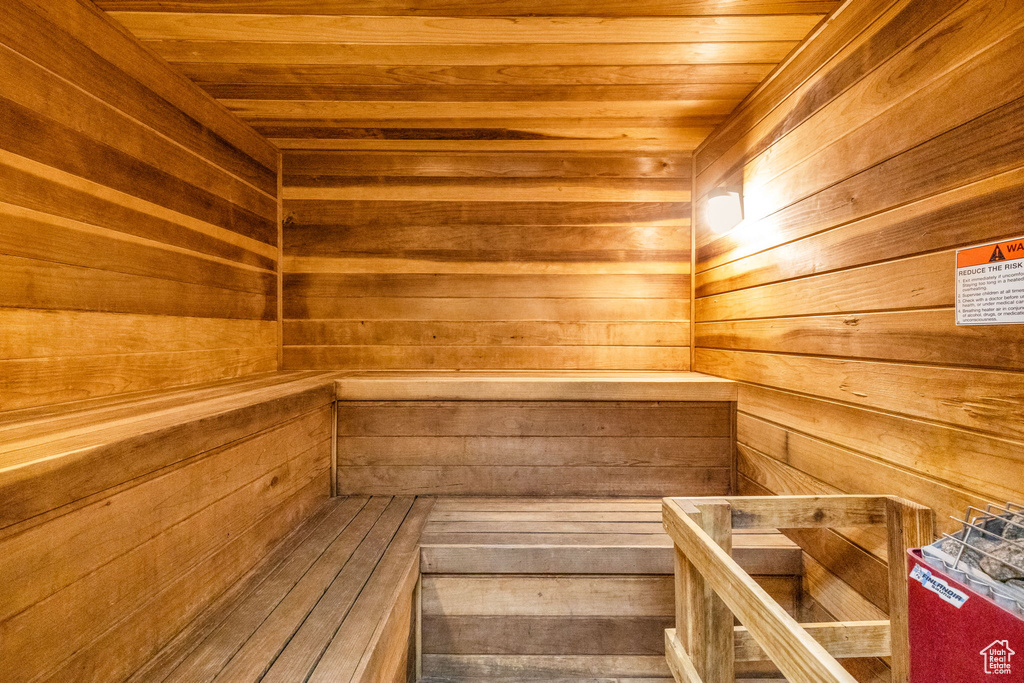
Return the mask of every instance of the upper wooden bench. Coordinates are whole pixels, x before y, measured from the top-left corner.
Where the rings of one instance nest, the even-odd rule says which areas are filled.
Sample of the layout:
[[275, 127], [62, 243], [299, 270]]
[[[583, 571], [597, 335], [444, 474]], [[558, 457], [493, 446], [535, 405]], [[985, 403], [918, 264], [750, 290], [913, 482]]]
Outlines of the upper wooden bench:
[[252, 379], [219, 383], [201, 387], [139, 394], [0, 413], [0, 523], [0, 529], [208, 451], [334, 401], [331, 373], [300, 372], [265, 375]]
[[461, 495], [496, 496], [602, 496], [725, 495], [733, 488], [736, 383], [695, 373], [614, 372], [369, 372], [338, 374], [338, 409], [337, 491], [346, 494]]
[[323, 373], [285, 373], [177, 391], [135, 395], [7, 413], [0, 416], [0, 658], [3, 681], [122, 681], [195, 617], [198, 611], [231, 586], [329, 498], [334, 385]]
[[693, 372], [558, 371], [350, 371], [335, 373], [338, 400], [347, 401], [430, 400], [533, 401], [652, 401], [729, 402], [736, 401], [738, 385], [734, 381]]
[[[341, 437], [378, 437], [374, 446], [394, 445], [393, 436], [452, 437], [588, 437], [588, 428], [608, 437], [615, 430], [598, 417], [571, 425], [567, 434], [546, 426], [547, 434], [534, 434], [520, 428], [478, 435], [480, 424], [420, 426], [421, 433], [387, 433], [373, 419], [402, 408], [401, 402], [442, 402], [501, 401], [493, 409], [507, 414], [519, 402], [530, 402], [529, 414], [543, 418], [536, 402], [558, 402], [557, 411], [564, 411], [581, 402], [604, 402], [614, 410], [619, 402], [674, 402], [695, 405], [736, 400], [736, 383], [696, 373], [628, 372], [400, 372], [276, 373], [251, 379], [169, 391], [153, 392], [0, 413], [0, 530], [221, 446], [335, 400], [350, 402], [338, 430]], [[341, 462], [342, 466], [371, 467], [369, 471], [349, 471], [349, 475], [375, 476], [390, 462], [361, 460]], [[712, 433], [699, 427], [672, 436], [726, 436], [727, 424]], [[700, 414], [695, 421], [720, 422], [720, 414]], [[371, 486], [364, 491], [348, 490], [354, 493], [397, 493]], [[474, 417], [495, 425], [486, 407]], [[466, 490], [447, 493], [495, 494], [502, 491]], [[545, 494], [546, 490], [512, 492], [508, 495]], [[441, 453], [430, 465], [446, 465]], [[647, 437], [642, 428], [628, 436]], [[418, 455], [421, 460], [436, 455], [425, 452]], [[583, 411], [597, 416], [600, 407]], [[460, 461], [461, 467], [479, 464]], [[354, 454], [344, 449], [343, 458]], [[416, 490], [410, 493], [439, 493]]]

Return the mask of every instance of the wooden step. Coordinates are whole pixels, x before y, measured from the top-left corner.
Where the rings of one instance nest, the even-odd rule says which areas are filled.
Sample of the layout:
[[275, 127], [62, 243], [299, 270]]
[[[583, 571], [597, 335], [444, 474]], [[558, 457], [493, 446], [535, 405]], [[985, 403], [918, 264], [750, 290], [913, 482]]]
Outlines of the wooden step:
[[[423, 533], [421, 552], [422, 573], [441, 574], [475, 574], [498, 573], [527, 574], [673, 574], [672, 542], [661, 526], [661, 499], [475, 499], [439, 498]], [[790, 576], [802, 573], [800, 548], [777, 531], [736, 530], [733, 555], [749, 574], [761, 576]]]
[[[437, 501], [424, 530], [421, 544], [422, 668], [424, 679], [438, 681], [623, 681], [652, 683], [670, 675], [664, 657], [664, 630], [674, 624], [674, 555], [671, 542], [661, 525], [661, 499], [559, 498], [442, 498]], [[791, 614], [796, 611], [800, 591], [801, 550], [780, 533], [739, 531], [735, 536], [734, 556]], [[755, 664], [743, 675], [768, 675], [772, 672]]]

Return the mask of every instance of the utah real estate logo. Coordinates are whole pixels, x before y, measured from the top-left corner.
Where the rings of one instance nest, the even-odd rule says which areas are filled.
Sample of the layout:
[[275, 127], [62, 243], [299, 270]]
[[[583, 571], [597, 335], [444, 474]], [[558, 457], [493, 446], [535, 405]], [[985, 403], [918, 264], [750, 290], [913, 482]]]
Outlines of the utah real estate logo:
[[980, 653], [984, 659], [984, 674], [1011, 674], [1011, 657], [1017, 653], [1010, 648], [1007, 640], [996, 640], [980, 651]]

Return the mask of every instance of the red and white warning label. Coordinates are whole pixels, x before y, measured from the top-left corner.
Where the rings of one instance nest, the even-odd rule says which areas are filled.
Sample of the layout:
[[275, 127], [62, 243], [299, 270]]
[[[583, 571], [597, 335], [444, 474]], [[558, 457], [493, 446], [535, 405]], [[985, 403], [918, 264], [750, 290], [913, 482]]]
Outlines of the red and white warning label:
[[1024, 238], [1011, 240], [958, 250], [956, 257], [956, 325], [1024, 324]]

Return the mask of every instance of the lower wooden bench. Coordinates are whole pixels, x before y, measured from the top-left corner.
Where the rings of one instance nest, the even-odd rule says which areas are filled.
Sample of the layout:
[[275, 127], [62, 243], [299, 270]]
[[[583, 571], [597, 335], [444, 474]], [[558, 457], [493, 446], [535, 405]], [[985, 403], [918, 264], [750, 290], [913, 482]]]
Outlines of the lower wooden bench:
[[[661, 499], [595, 498], [472, 498], [440, 497], [436, 502], [421, 539], [421, 621], [422, 683], [520, 683], [524, 681], [572, 683], [671, 683], [671, 674], [665, 659], [664, 632], [674, 621], [674, 555], [672, 541], [661, 524]], [[776, 530], [751, 530], [736, 534], [733, 558], [793, 615], [800, 609], [801, 549]], [[775, 668], [755, 665], [740, 669], [741, 674], [759, 678], [771, 675]]]
[[224, 681], [294, 682], [406, 681], [411, 675], [413, 645], [414, 593], [419, 575], [419, 539], [433, 503], [429, 498], [375, 496], [330, 499], [249, 574], [220, 597], [129, 679], [138, 683]]

